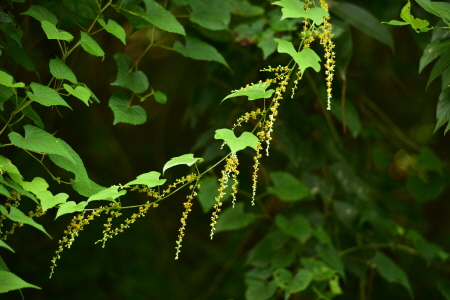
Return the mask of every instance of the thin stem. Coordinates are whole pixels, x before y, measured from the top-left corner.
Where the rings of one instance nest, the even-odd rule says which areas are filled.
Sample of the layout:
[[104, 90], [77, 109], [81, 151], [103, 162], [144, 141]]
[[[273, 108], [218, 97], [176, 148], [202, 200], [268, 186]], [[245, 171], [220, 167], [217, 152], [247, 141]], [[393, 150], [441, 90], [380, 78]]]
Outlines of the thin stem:
[[137, 67], [140, 61], [150, 49], [153, 45], [154, 39], [154, 34], [155, 26], [152, 27], [151, 39], [150, 43], [145, 49], [139, 56], [135, 62], [134, 62], [129, 71], [131, 72], [135, 67], [137, 71]]
[[358, 251], [364, 249], [375, 249], [392, 248], [402, 250], [411, 254], [416, 255], [420, 255], [420, 252], [415, 249], [405, 245], [401, 244], [393, 244], [385, 243], [383, 244], [369, 244], [352, 247], [344, 250], [339, 253], [339, 256], [344, 256], [352, 252]]
[[54, 176], [53, 175], [48, 169], [42, 161], [42, 160], [39, 159], [30, 152], [27, 150], [22, 148], [23, 150], [39, 162], [50, 175], [51, 177], [59, 183], [71, 184], [68, 182], [63, 181], [58, 178]]

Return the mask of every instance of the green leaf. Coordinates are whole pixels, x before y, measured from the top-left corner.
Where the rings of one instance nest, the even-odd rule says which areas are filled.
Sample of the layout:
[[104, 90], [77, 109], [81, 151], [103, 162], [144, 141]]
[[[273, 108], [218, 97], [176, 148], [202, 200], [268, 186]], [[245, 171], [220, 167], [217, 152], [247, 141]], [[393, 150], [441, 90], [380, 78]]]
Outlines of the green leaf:
[[50, 191], [44, 191], [37, 194], [37, 197], [41, 200], [41, 204], [43, 212], [44, 212], [49, 209], [54, 207], [59, 204], [65, 203], [68, 199], [69, 195], [65, 193], [60, 193], [54, 196], [52, 194]]
[[433, 150], [428, 147], [423, 147], [420, 151], [417, 157], [417, 159], [415, 163], [417, 168], [420, 168], [421, 170], [430, 171], [434, 171], [440, 174], [442, 174], [442, 166], [440, 158], [435, 154]]
[[387, 256], [381, 252], [377, 251], [373, 260], [376, 265], [378, 273], [387, 281], [397, 283], [401, 285], [407, 289], [412, 299], [413, 295], [406, 273], [401, 269]]
[[23, 181], [21, 184], [24, 190], [29, 191], [36, 195], [39, 194], [39, 193], [47, 190], [49, 186], [45, 179], [44, 179], [40, 177], [36, 177], [30, 182]]
[[444, 192], [445, 186], [444, 181], [442, 177], [437, 175], [432, 175], [428, 176], [428, 182], [426, 182], [418, 176], [414, 175], [409, 175], [406, 183], [408, 191], [410, 192], [414, 199], [420, 203], [425, 203], [438, 197]]
[[0, 170], [12, 174], [16, 174], [21, 177], [23, 177], [22, 176], [16, 166], [8, 159], [3, 156], [0, 155]]
[[30, 288], [41, 289], [40, 287], [27, 283], [16, 275], [8, 271], [1, 270], [0, 273], [0, 293], [6, 293], [13, 290], [16, 290], [24, 288]]
[[194, 158], [194, 154], [186, 154], [181, 156], [172, 158], [164, 165], [163, 170], [163, 175], [165, 171], [166, 170], [174, 166], [182, 164], [187, 165], [190, 167], [191, 166], [198, 161], [201, 162], [204, 160], [201, 158]]
[[388, 22], [383, 22], [381, 23], [391, 25], [398, 26], [402, 26], [409, 25], [409, 23], [401, 21], [396, 20], [392, 20]]
[[271, 3], [274, 5], [278, 5], [282, 7], [282, 12], [283, 14], [282, 19], [288, 18], [292, 18], [296, 19], [301, 18], [307, 18], [312, 20], [317, 25], [321, 25], [324, 17], [328, 17], [329, 13], [325, 9], [318, 7], [311, 8], [308, 12], [304, 10], [304, 5], [301, 1], [293, 0], [282, 0]]
[[41, 22], [41, 25], [48, 39], [64, 40], [69, 42], [73, 40], [74, 37], [69, 32], [62, 30], [57, 29], [55, 25], [45, 20]]
[[50, 134], [39, 128], [32, 125], [24, 125], [25, 133], [25, 137], [23, 137], [19, 134], [15, 132], [11, 132], [8, 136], [11, 142], [18, 147], [37, 152], [44, 153], [53, 154], [57, 154], [67, 158], [68, 159], [73, 162], [73, 160], [71, 156], [60, 141], [60, 140], [56, 138]]
[[190, 21], [210, 30], [227, 30], [230, 22], [230, 15], [231, 7], [227, 1], [219, 0], [188, 0], [189, 4], [192, 10]]
[[440, 293], [444, 296], [446, 300], [450, 300], [450, 281], [445, 279], [440, 279], [437, 284], [438, 289]]
[[299, 66], [303, 74], [308, 67], [312, 67], [316, 72], [320, 71], [321, 66], [319, 62], [321, 61], [320, 57], [311, 49], [307, 48], [298, 53], [294, 48], [291, 42], [289, 41], [278, 39], [274, 39], [278, 44], [278, 53], [286, 53], [290, 55], [295, 61]]
[[416, 0], [416, 1], [424, 10], [441, 18], [448, 25], [450, 25], [450, 5], [449, 3], [439, 2], [435, 2], [428, 0]]
[[[361, 132], [362, 128], [362, 123], [361, 125], [360, 117], [358, 111], [350, 99], [345, 99], [345, 108], [344, 112], [345, 116], [345, 123], [351, 133], [353, 138], [357, 138]], [[342, 107], [339, 105], [331, 105], [331, 112], [335, 115], [337, 119], [343, 122], [342, 113]]]
[[164, 93], [160, 91], [155, 91], [153, 95], [155, 99], [158, 103], [165, 104], [167, 101], [167, 97]]
[[334, 246], [331, 244], [329, 244], [325, 246], [318, 244], [317, 244], [315, 248], [320, 257], [333, 268], [336, 269], [345, 279], [344, 265], [342, 260]]
[[310, 192], [308, 188], [296, 178], [289, 173], [281, 171], [270, 173], [270, 177], [274, 184], [274, 187], [268, 187], [268, 192], [276, 195], [280, 199], [284, 201], [298, 201], [310, 196]]
[[233, 207], [230, 207], [223, 211], [221, 214], [217, 224], [215, 228], [216, 233], [223, 231], [227, 231], [240, 229], [246, 227], [252, 223], [256, 219], [256, 215], [253, 213], [246, 213], [244, 210], [244, 203], [240, 202]]
[[8, 245], [2, 240], [0, 240], [0, 247], [6, 248], [7, 249], [14, 253], [16, 252]]
[[29, 9], [25, 12], [21, 13], [21, 15], [28, 15], [32, 17], [41, 22], [43, 21], [47, 21], [56, 26], [58, 22], [57, 18], [53, 13], [43, 6], [39, 5], [31, 5]]
[[50, 160], [58, 166], [66, 170], [75, 174], [76, 180], [81, 181], [89, 181], [88, 175], [83, 162], [77, 153], [73, 150], [71, 146], [64, 141], [59, 139], [60, 142], [69, 154], [71, 159], [65, 157], [60, 155], [52, 154], [49, 155]]
[[[202, 206], [203, 212], [208, 212], [215, 204], [215, 198], [220, 187], [217, 178], [212, 176], [204, 176], [200, 179], [199, 183], [201, 187], [198, 192], [197, 198]], [[226, 201], [230, 197], [231, 191], [232, 193], [231, 185], [228, 185], [224, 192], [226, 195], [222, 198], [222, 202]]]
[[176, 41], [173, 46], [175, 50], [183, 56], [197, 60], [214, 61], [222, 64], [230, 69], [226, 61], [222, 55], [211, 45], [201, 40], [194, 37], [188, 35], [185, 39], [186, 39], [186, 43], [185, 47], [180, 41]]
[[126, 35], [125, 31], [122, 26], [118, 24], [115, 20], [111, 19], [109, 19], [107, 24], [103, 19], [98, 19], [99, 24], [109, 33], [113, 35], [119, 39], [125, 46], [126, 44]]
[[22, 66], [29, 71], [36, 71], [36, 68], [33, 62], [27, 54], [16, 41], [11, 38], [7, 35], [6, 36], [6, 42], [2, 40], [0, 40], [0, 46], [2, 46], [4, 51], [15, 60], [18, 64]]
[[339, 295], [343, 293], [341, 288], [339, 284], [339, 276], [335, 276], [329, 279], [329, 284], [331, 292], [335, 295]]
[[246, 148], [246, 147], [250, 147], [256, 150], [257, 144], [259, 140], [256, 136], [249, 132], [243, 132], [239, 138], [237, 138], [232, 130], [228, 129], [219, 129], [214, 132], [216, 133], [214, 137], [216, 139], [221, 139], [225, 141], [230, 148], [233, 153], [235, 153]]
[[90, 36], [86, 33], [82, 31], [80, 31], [81, 36], [80, 43], [83, 49], [87, 52], [95, 56], [103, 57], [104, 58], [105, 53], [95, 40]]
[[64, 88], [72, 95], [83, 101], [88, 107], [89, 105], [89, 100], [91, 96], [91, 91], [86, 88], [82, 86], [76, 86], [74, 90], [71, 86], [70, 86], [66, 84], [63, 84]]
[[85, 201], [83, 201], [77, 204], [73, 201], [69, 201], [60, 205], [55, 218], [56, 219], [60, 216], [66, 214], [72, 213], [74, 212], [81, 211], [85, 208], [88, 203]]
[[0, 84], [5, 86], [13, 88], [18, 87], [23, 87], [26, 85], [22, 82], [16, 83], [12, 83], [14, 82], [14, 78], [10, 75], [2, 71], [0, 71]]
[[282, 232], [278, 230], [274, 230], [265, 235], [263, 239], [258, 242], [248, 253], [247, 258], [247, 262], [255, 266], [260, 267], [264, 267], [268, 265], [280, 252], [280, 250], [283, 246], [290, 238]]
[[268, 38], [266, 39], [260, 40], [257, 45], [262, 51], [263, 53], [263, 58], [264, 60], [272, 54], [277, 50], [278, 45], [274, 39], [272, 38]]
[[[429, 24], [429, 22], [425, 20], [422, 20], [418, 18], [414, 18], [410, 13], [411, 5], [410, 1], [408, 0], [408, 2], [403, 8], [401, 11], [400, 17], [406, 22], [410, 24], [416, 31], [417, 32], [422, 32], [424, 28], [426, 28]], [[428, 31], [428, 28], [424, 30]]]
[[88, 198], [87, 202], [98, 200], [103, 200], [114, 201], [115, 203], [115, 199], [121, 196], [126, 194], [127, 191], [125, 190], [118, 191], [119, 187], [117, 186], [112, 186], [93, 195]]
[[428, 88], [429, 84], [440, 75], [449, 67], [450, 67], [450, 52], [446, 51], [448, 52], [443, 53], [437, 61], [433, 67], [433, 68], [430, 74], [429, 80], [428, 80], [426, 88]]
[[13, 40], [21, 47], [22, 47], [22, 43], [21, 43], [23, 35], [23, 31], [21, 27], [17, 23], [13, 22], [9, 22], [7, 23], [0, 23], [0, 29], [5, 35], [10, 37]]
[[118, 70], [117, 79], [110, 85], [116, 86], [120, 86], [130, 90], [136, 93], [142, 93], [148, 89], [149, 83], [146, 75], [141, 71], [129, 72], [131, 64], [131, 58], [126, 55], [121, 53], [114, 54], [114, 58], [117, 64]]
[[63, 0], [63, 3], [71, 10], [76, 13], [85, 18], [91, 19], [95, 19], [100, 12], [99, 11], [99, 5], [96, 1], [86, 0], [75, 0], [77, 1], [69, 0]]
[[145, 185], [149, 188], [150, 188], [163, 185], [166, 181], [166, 179], [159, 179], [160, 175], [162, 175], [158, 172], [152, 171], [151, 172], [139, 175], [136, 179], [124, 185], [127, 185], [125, 186], [132, 185], [139, 185], [137, 184]]
[[439, 100], [437, 106], [436, 117], [437, 121], [436, 126], [434, 130], [434, 133], [442, 126], [446, 123], [448, 123], [445, 129], [444, 134], [445, 135], [450, 128], [450, 88], [446, 88], [439, 96]]
[[390, 33], [386, 27], [370, 13], [360, 7], [350, 3], [342, 2], [338, 2], [336, 6], [333, 7], [333, 12], [346, 22], [369, 36], [385, 44], [390, 47], [393, 52], [394, 50], [394, 44], [393, 39]]
[[59, 105], [65, 106], [71, 108], [63, 98], [61, 98], [59, 94], [53, 89], [49, 87], [33, 82], [30, 84], [31, 90], [32, 88], [33, 93], [27, 92], [28, 97], [32, 100], [44, 106]]
[[109, 106], [114, 114], [114, 119], [113, 126], [120, 122], [127, 123], [134, 125], [142, 124], [146, 122], [147, 116], [145, 110], [139, 105], [129, 106], [129, 98], [124, 92], [121, 91], [113, 93], [109, 101]]
[[302, 257], [300, 260], [304, 267], [307, 269], [311, 272], [313, 276], [313, 280], [318, 281], [328, 280], [336, 275], [336, 270], [332, 269], [328, 265], [321, 261], [316, 259], [306, 257]]
[[247, 96], [248, 100], [252, 100], [264, 98], [264, 99], [269, 98], [271, 97], [275, 90], [272, 89], [267, 91], [266, 90], [270, 85], [270, 83], [265, 82], [263, 83], [259, 83], [248, 86], [232, 92], [231, 94], [225, 97], [222, 101], [222, 102], [227, 99], [229, 98], [241, 96]]
[[74, 190], [78, 192], [81, 196], [89, 197], [107, 188], [102, 186], [101, 186], [89, 179], [85, 180], [81, 179], [77, 176], [75, 180], [70, 180], [72, 186]]
[[49, 63], [51, 73], [55, 78], [63, 80], [65, 79], [73, 83], [77, 83], [77, 79], [75, 75], [72, 71], [61, 59], [57, 58], [50, 60], [50, 65]]
[[40, 204], [34, 195], [30, 193], [23, 189], [20, 185], [9, 178], [4, 178], [1, 174], [0, 176], [0, 182], [22, 194], [33, 200], [36, 204], [40, 205]]
[[267, 300], [271, 298], [275, 294], [277, 287], [277, 286], [274, 280], [268, 283], [267, 284], [265, 280], [250, 278], [252, 279], [247, 279], [246, 282], [247, 288], [245, 294], [245, 299], [248, 300]]
[[286, 217], [278, 213], [275, 217], [275, 223], [282, 231], [298, 240], [303, 244], [311, 237], [311, 228], [309, 222], [302, 216], [298, 214], [288, 220]]
[[247, 17], [249, 17], [261, 15], [264, 13], [264, 9], [261, 7], [257, 6], [245, 1], [239, 0], [227, 0], [230, 4], [231, 8], [231, 13], [237, 15]]
[[10, 212], [8, 213], [7, 209], [2, 205], [0, 205], [0, 212], [5, 216], [12, 220], [12, 221], [21, 223], [26, 224], [32, 226], [46, 234], [47, 236], [51, 238], [51, 237], [45, 230], [42, 225], [39, 224], [35, 222], [32, 218], [28, 217], [21, 211], [15, 207], [13, 206], [10, 207]]
[[183, 35], [186, 35], [184, 28], [178, 21], [173, 14], [165, 9], [158, 3], [152, 0], [144, 0], [146, 7], [146, 13], [144, 17], [145, 19], [155, 26], [163, 30]]
[[[38, 126], [43, 129], [44, 129], [44, 125], [41, 118], [40, 117], [36, 112], [36, 111], [33, 110], [32, 105], [28, 105], [21, 111]], [[18, 99], [20, 98], [19, 96]]]
[[304, 269], [300, 269], [294, 277], [289, 270], [283, 268], [279, 268], [274, 271], [273, 276], [274, 276], [274, 280], [279, 287], [287, 290], [291, 293], [296, 293], [306, 289], [312, 281], [313, 277], [312, 273], [308, 270]]
[[12, 198], [12, 196], [8, 190], [2, 185], [0, 185], [0, 194], [1, 194], [7, 197], [8, 198]]
[[408, 233], [406, 234], [406, 238], [412, 240], [415, 249], [417, 249], [423, 256], [426, 260], [428, 265], [430, 264], [433, 259], [439, 260], [442, 249], [441, 247], [433, 243], [426, 241], [417, 231], [413, 230], [408, 230]]

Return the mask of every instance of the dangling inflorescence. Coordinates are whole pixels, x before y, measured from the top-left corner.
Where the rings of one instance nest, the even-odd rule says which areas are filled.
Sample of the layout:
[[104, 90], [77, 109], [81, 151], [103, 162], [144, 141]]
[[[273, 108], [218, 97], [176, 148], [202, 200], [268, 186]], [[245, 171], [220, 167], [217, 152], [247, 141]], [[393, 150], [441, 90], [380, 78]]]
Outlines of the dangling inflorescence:
[[198, 183], [199, 179], [197, 176], [195, 184], [190, 185], [189, 188], [191, 191], [192, 189], [191, 194], [186, 196], [187, 200], [187, 201], [183, 203], [185, 210], [182, 215], [182, 217], [180, 221], [182, 225], [179, 230], [178, 240], [176, 242], [177, 246], [175, 248], [176, 250], [176, 254], [175, 259], [177, 260], [179, 254], [181, 250], [183, 238], [185, 234], [186, 225], [186, 221], [188, 217], [189, 212], [191, 212], [191, 210], [193, 203], [193, 199], [197, 196], [197, 192], [200, 187], [200, 184]]

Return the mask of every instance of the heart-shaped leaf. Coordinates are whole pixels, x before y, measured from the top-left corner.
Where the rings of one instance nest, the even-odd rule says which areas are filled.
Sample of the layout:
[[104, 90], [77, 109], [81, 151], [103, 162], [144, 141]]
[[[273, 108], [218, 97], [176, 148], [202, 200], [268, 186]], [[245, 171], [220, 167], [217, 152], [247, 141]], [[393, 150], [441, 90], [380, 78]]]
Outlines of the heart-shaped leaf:
[[51, 73], [54, 77], [62, 80], [66, 79], [73, 83], [77, 83], [77, 79], [75, 75], [72, 71], [61, 59], [57, 58], [53, 59], [51, 59], [49, 64]]
[[109, 188], [108, 188], [97, 193], [93, 195], [88, 198], [88, 202], [96, 200], [104, 200], [113, 201], [117, 198], [121, 196], [126, 194], [127, 191], [125, 190], [118, 191], [119, 186], [113, 186]]
[[32, 100], [44, 106], [59, 105], [65, 106], [71, 108], [63, 98], [53, 89], [49, 87], [36, 83], [34, 83], [34, 82], [30, 84], [31, 90], [32, 88], [33, 93], [27, 92], [28, 97]]
[[286, 53], [290, 55], [295, 61], [299, 66], [303, 74], [308, 67], [312, 67], [316, 72], [319, 72], [321, 67], [319, 63], [321, 60], [319, 56], [312, 50], [308, 48], [304, 49], [300, 52], [297, 52], [294, 48], [293, 44], [289, 41], [278, 39], [274, 39], [278, 44], [278, 53]]
[[21, 13], [21, 15], [28, 15], [32, 17], [41, 22], [43, 21], [47, 21], [51, 23], [56, 26], [58, 22], [58, 19], [53, 13], [43, 6], [39, 5], [31, 5], [29, 9], [25, 12]]
[[86, 88], [82, 86], [76, 86], [74, 90], [70, 85], [64, 84], [64, 88], [72, 95], [83, 101], [88, 107], [89, 105], [89, 99], [91, 95], [91, 91]]
[[164, 184], [166, 181], [166, 179], [159, 179], [160, 175], [162, 175], [158, 172], [152, 171], [151, 172], [139, 175], [136, 179], [126, 184], [127, 186], [130, 185], [136, 185], [138, 184], [145, 185], [150, 188]]
[[61, 204], [66, 202], [69, 196], [65, 193], [60, 193], [54, 196], [52, 194], [50, 191], [43, 191], [37, 194], [37, 198], [41, 200], [41, 205], [43, 212], [44, 212], [49, 209], [56, 206], [56, 205]]
[[88, 203], [85, 201], [83, 201], [77, 204], [73, 201], [69, 201], [65, 203], [60, 205], [56, 215], [55, 219], [62, 215], [71, 213], [79, 211], [81, 211], [85, 208]]
[[163, 175], [165, 171], [166, 170], [177, 165], [184, 164], [190, 166], [191, 166], [198, 161], [202, 162], [204, 160], [201, 158], [194, 158], [194, 155], [192, 154], [186, 154], [181, 156], [172, 158], [164, 165], [163, 170]]
[[246, 148], [246, 147], [250, 147], [256, 150], [257, 148], [257, 144], [259, 140], [256, 136], [249, 132], [243, 132], [239, 138], [237, 138], [232, 130], [228, 129], [217, 129], [214, 138], [217, 139], [221, 139], [225, 141], [230, 148], [233, 153], [235, 153]]
[[222, 102], [227, 99], [229, 98], [241, 96], [247, 96], [248, 100], [252, 100], [264, 98], [264, 99], [269, 98], [271, 97], [275, 90], [272, 89], [267, 91], [266, 90], [270, 85], [270, 83], [266, 82], [262, 83], [259, 83], [248, 86], [239, 90], [234, 91], [233, 93], [225, 97], [222, 101]]
[[113, 93], [109, 101], [109, 106], [114, 114], [114, 120], [113, 124], [115, 125], [120, 122], [127, 123], [134, 125], [142, 124], [146, 122], [147, 116], [145, 110], [139, 105], [129, 106], [129, 98], [124, 92], [121, 91]]
[[274, 5], [278, 5], [282, 7], [282, 15], [283, 13], [282, 19], [288, 18], [292, 18], [296, 19], [301, 18], [307, 18], [312, 20], [317, 25], [322, 24], [324, 16], [325, 17], [330, 15], [325, 9], [318, 7], [314, 7], [307, 11], [304, 10], [304, 5], [301, 1], [295, 0], [282, 0], [271, 3]]
[[109, 33], [113, 35], [119, 39], [125, 46], [126, 42], [126, 35], [125, 31], [122, 26], [120, 26], [117, 22], [112, 19], [109, 19], [107, 23], [103, 20], [102, 19], [98, 19], [99, 24]]
[[23, 87], [26, 85], [22, 82], [16, 83], [13, 83], [14, 80], [12, 76], [6, 73], [7, 72], [0, 71], [0, 84], [5, 86], [13, 88], [18, 87]]
[[85, 32], [82, 31], [80, 32], [81, 36], [80, 43], [83, 49], [87, 52], [91, 54], [96, 56], [103, 57], [103, 59], [105, 54], [104, 52], [95, 40]]
[[71, 156], [60, 141], [52, 135], [41, 129], [35, 126], [31, 125], [24, 125], [25, 133], [25, 137], [23, 137], [19, 134], [15, 132], [11, 132], [8, 136], [10, 140], [15, 146], [23, 148], [29, 150], [37, 152], [52, 154], [57, 154], [67, 158], [68, 159], [73, 162], [73, 160]]
[[21, 187], [22, 186], [24, 190], [29, 191], [36, 195], [41, 192], [47, 190], [49, 186], [45, 179], [44, 179], [40, 177], [35, 177], [31, 182], [27, 182], [25, 181], [21, 183]]
[[131, 58], [127, 55], [120, 53], [114, 54], [114, 58], [117, 64], [118, 70], [117, 78], [111, 85], [123, 87], [132, 91], [135, 93], [142, 93], [146, 91], [149, 87], [149, 83], [147, 77], [144, 73], [140, 71], [132, 72], [130, 74], [129, 70], [131, 65]]
[[41, 25], [48, 39], [51, 39], [64, 40], [69, 42], [73, 40], [74, 37], [68, 32], [63, 30], [59, 30], [55, 25], [45, 20], [41, 22]]

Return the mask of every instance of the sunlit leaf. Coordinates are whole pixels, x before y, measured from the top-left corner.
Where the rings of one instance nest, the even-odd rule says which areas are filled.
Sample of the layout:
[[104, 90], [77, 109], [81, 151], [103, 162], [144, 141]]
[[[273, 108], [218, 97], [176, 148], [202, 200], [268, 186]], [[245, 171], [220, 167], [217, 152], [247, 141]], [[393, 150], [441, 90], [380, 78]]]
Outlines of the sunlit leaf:
[[71, 158], [71, 160], [63, 156], [55, 154], [50, 154], [49, 157], [51, 161], [61, 168], [66, 170], [75, 174], [76, 180], [87, 181], [88, 177], [84, 164], [79, 155], [73, 150], [71, 146], [64, 141], [59, 139], [60, 142], [64, 147], [69, 154]]
[[[429, 24], [429, 22], [425, 20], [422, 20], [418, 18], [414, 18], [410, 13], [411, 5], [410, 1], [408, 0], [408, 2], [403, 8], [401, 11], [400, 17], [406, 22], [410, 24], [416, 31], [417, 32], [422, 32]], [[426, 28], [425, 31], [429, 31]]]
[[90, 36], [86, 33], [82, 31], [80, 31], [81, 36], [80, 43], [82, 48], [87, 52], [93, 55], [101, 57], [104, 57], [105, 53], [95, 40]]
[[424, 10], [441, 18], [448, 25], [450, 25], [450, 14], [449, 16], [450, 8], [450, 4], [445, 2], [439, 2], [427, 0], [416, 0], [416, 1]]
[[144, 0], [146, 7], [146, 15], [139, 15], [149, 21], [150, 23], [159, 28], [166, 31], [180, 34], [185, 35], [184, 27], [180, 24], [173, 14], [165, 9], [158, 3], [152, 0]]
[[164, 93], [160, 91], [155, 91], [153, 95], [155, 99], [158, 103], [165, 104], [167, 101], [167, 97], [165, 93], [164, 95]]
[[249, 132], [243, 132], [239, 138], [237, 138], [232, 130], [228, 129], [217, 129], [214, 138], [217, 139], [221, 139], [225, 141], [230, 148], [233, 153], [235, 153], [246, 148], [246, 147], [250, 147], [256, 150], [257, 144], [259, 140], [256, 136]]
[[1, 71], [0, 72], [0, 84], [5, 86], [13, 88], [18, 87], [23, 87], [26, 85], [22, 82], [16, 83], [13, 83], [14, 81], [13, 77], [5, 72]]
[[319, 62], [321, 61], [320, 57], [311, 49], [307, 48], [302, 49], [302, 51], [298, 52], [295, 50], [291, 42], [289, 41], [278, 39], [274, 39], [278, 44], [278, 53], [286, 53], [290, 55], [295, 61], [299, 66], [303, 74], [308, 67], [312, 67], [316, 72], [320, 71], [321, 66]]
[[97, 20], [101, 26], [109, 33], [113, 35], [119, 39], [125, 46], [126, 43], [126, 35], [125, 31], [122, 26], [112, 19], [109, 19], [107, 23], [102, 19]]
[[50, 60], [50, 71], [52, 75], [56, 78], [61, 79], [65, 79], [73, 83], [77, 83], [77, 79], [75, 75], [71, 69], [60, 59], [59, 58], [55, 58]]
[[24, 125], [25, 133], [25, 137], [23, 137], [19, 134], [15, 132], [8, 133], [8, 136], [11, 142], [18, 147], [37, 152], [52, 154], [57, 154], [67, 158], [71, 161], [73, 161], [73, 159], [60, 141], [52, 135], [37, 127], [32, 125]]
[[16, 252], [8, 245], [2, 240], [0, 240], [0, 247], [1, 247], [5, 248], [14, 253]]
[[191, 166], [198, 161], [203, 161], [203, 159], [201, 158], [194, 158], [194, 154], [186, 154], [181, 156], [172, 158], [164, 165], [163, 170], [163, 175], [165, 171], [166, 170], [174, 166], [182, 164], [186, 165], [190, 167]]
[[184, 46], [180, 41], [176, 41], [173, 46], [176, 51], [186, 57], [198, 60], [213, 61], [218, 62], [229, 68], [229, 67], [223, 56], [211, 45], [201, 40], [194, 37], [188, 35], [185, 39], [186, 39], [186, 43]]
[[325, 9], [318, 7], [314, 7], [307, 11], [304, 10], [304, 5], [301, 1], [293, 0], [282, 0], [271, 3], [274, 5], [278, 5], [282, 7], [282, 12], [283, 14], [282, 19], [289, 18], [295, 18], [293, 19], [302, 18], [307, 18], [312, 20], [317, 25], [322, 24], [324, 16], [325, 17], [330, 15]]
[[0, 270], [0, 293], [5, 293], [14, 290], [16, 290], [24, 288], [30, 288], [41, 289], [40, 287], [30, 284], [26, 282], [13, 273], [12, 273], [8, 271]]
[[38, 199], [42, 200], [41, 201], [42, 211], [44, 212], [49, 209], [56, 206], [56, 205], [61, 204], [66, 202], [69, 196], [65, 193], [60, 193], [56, 195], [53, 196], [51, 192], [49, 191], [44, 191], [37, 194]]
[[47, 86], [42, 85], [38, 83], [33, 82], [30, 84], [31, 90], [32, 88], [33, 93], [29, 92], [27, 92], [28, 97], [32, 100], [44, 106], [59, 105], [65, 106], [71, 108], [63, 98], [53, 89]]
[[102, 186], [101, 186], [89, 179], [85, 180], [81, 179], [77, 176], [75, 180], [70, 180], [72, 186], [74, 190], [78, 192], [81, 196], [89, 197], [107, 188]]
[[270, 177], [274, 184], [274, 187], [268, 187], [268, 191], [273, 194], [274, 194], [279, 198], [284, 201], [298, 201], [310, 196], [310, 192], [308, 188], [296, 178], [289, 173], [281, 171], [270, 173]]
[[23, 181], [21, 184], [22, 187], [27, 191], [29, 191], [36, 195], [41, 192], [47, 190], [49, 186], [45, 179], [44, 179], [40, 177], [36, 177], [30, 182]]
[[109, 106], [114, 114], [114, 119], [113, 126], [120, 122], [127, 123], [134, 125], [137, 125], [145, 123], [147, 119], [147, 115], [145, 111], [142, 106], [138, 105], [129, 106], [129, 98], [124, 92], [120, 91], [112, 94], [112, 95], [109, 101]]
[[73, 40], [73, 35], [68, 32], [63, 30], [59, 30], [55, 25], [45, 20], [41, 22], [41, 25], [48, 39], [64, 40], [69, 42]]
[[21, 211], [17, 208], [13, 206], [10, 207], [10, 209], [9, 214], [6, 208], [2, 205], [0, 205], [0, 212], [5, 216], [15, 222], [17, 222], [25, 224], [32, 226], [46, 234], [47, 236], [51, 238], [51, 237], [46, 231], [43, 226], [37, 223], [31, 218], [27, 216]]
[[234, 208], [230, 207], [223, 211], [221, 214], [217, 224], [215, 228], [216, 233], [223, 231], [227, 231], [240, 229], [246, 227], [254, 221], [256, 217], [254, 213], [246, 212], [244, 210], [244, 203], [238, 202]]
[[33, 194], [23, 189], [19, 184], [9, 178], [5, 177], [3, 177], [0, 173], [0, 182], [5, 185], [9, 187], [14, 190], [15, 190], [21, 194], [26, 196], [31, 199], [38, 205], [41, 205]]
[[263, 83], [259, 83], [248, 86], [235, 91], [231, 94], [225, 97], [222, 101], [223, 101], [229, 98], [241, 96], [247, 96], [248, 100], [252, 100], [264, 98], [270, 98], [274, 92], [275, 90], [271, 89], [267, 91], [266, 90], [270, 85], [270, 83], [265, 82]]
[[124, 185], [127, 185], [125, 186], [132, 185], [136, 185], [138, 184], [145, 185], [150, 188], [157, 186], [163, 185], [166, 181], [166, 179], [159, 179], [160, 175], [162, 175], [158, 172], [152, 171], [151, 172], [139, 175], [136, 179]]
[[19, 175], [21, 178], [22, 176], [21, 174], [15, 165], [7, 158], [3, 156], [0, 155], [0, 170], [6, 172]]
[[76, 86], [74, 90], [70, 85], [64, 84], [64, 88], [72, 95], [83, 101], [88, 107], [89, 105], [89, 100], [91, 96], [91, 91], [86, 88], [82, 86]]
[[113, 201], [117, 198], [121, 196], [126, 194], [127, 191], [125, 190], [118, 191], [119, 187], [117, 186], [112, 186], [93, 195], [88, 198], [87, 202], [98, 200], [102, 200]]
[[77, 204], [73, 201], [69, 201], [60, 205], [58, 210], [55, 219], [62, 215], [71, 213], [79, 211], [81, 211], [85, 208], [88, 203], [85, 201], [83, 201]]
[[117, 64], [118, 70], [117, 79], [110, 85], [116, 86], [120, 86], [130, 90], [136, 93], [141, 93], [147, 90], [149, 86], [149, 83], [146, 75], [141, 71], [129, 72], [131, 64], [131, 58], [123, 53], [118, 53], [113, 56]]

